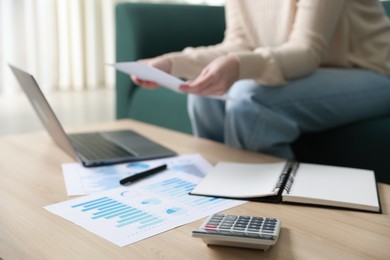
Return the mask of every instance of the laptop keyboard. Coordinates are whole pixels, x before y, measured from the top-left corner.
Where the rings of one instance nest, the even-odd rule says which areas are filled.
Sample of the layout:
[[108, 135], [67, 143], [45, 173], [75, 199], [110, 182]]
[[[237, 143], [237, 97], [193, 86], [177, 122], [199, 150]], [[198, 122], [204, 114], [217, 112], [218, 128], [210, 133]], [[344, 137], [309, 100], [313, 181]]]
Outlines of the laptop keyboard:
[[70, 139], [76, 150], [79, 153], [85, 157], [90, 160], [95, 160], [115, 158], [126, 157], [131, 156], [131, 153], [118, 146], [112, 142], [106, 139], [98, 133], [86, 133], [84, 134], [79, 134], [69, 135]]

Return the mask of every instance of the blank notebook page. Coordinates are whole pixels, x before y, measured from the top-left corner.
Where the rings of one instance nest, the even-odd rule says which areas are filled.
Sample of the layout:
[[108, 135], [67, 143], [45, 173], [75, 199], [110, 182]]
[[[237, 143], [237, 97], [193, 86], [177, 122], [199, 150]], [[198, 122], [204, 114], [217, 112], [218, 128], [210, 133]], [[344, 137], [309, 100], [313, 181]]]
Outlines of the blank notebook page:
[[[283, 194], [284, 197], [298, 197], [321, 200], [332, 201], [343, 203], [349, 203], [379, 207], [375, 178], [373, 172], [369, 170], [347, 168], [347, 167], [326, 166], [301, 163], [289, 194]], [[297, 201], [295, 200], [286, 198], [286, 200]]]
[[239, 163], [219, 162], [213, 169], [197, 186], [191, 193], [192, 194], [229, 197], [244, 198], [267, 196], [274, 194], [273, 189], [274, 189], [285, 166], [285, 162], [280, 163], [262, 164], [243, 164]]

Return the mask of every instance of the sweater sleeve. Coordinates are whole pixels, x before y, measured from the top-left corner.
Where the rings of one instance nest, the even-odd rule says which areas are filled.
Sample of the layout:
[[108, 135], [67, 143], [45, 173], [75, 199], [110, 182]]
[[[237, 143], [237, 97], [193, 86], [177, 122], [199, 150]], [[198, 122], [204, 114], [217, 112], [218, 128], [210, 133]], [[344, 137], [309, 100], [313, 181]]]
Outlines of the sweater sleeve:
[[287, 41], [279, 46], [271, 47], [261, 47], [249, 52], [240, 52], [236, 54], [240, 62], [240, 79], [248, 78], [253, 79], [260, 83], [271, 85], [279, 85], [284, 84], [287, 80], [304, 76], [312, 72], [318, 68], [324, 57], [328, 45], [335, 31], [342, 12], [345, 5], [345, 0], [300, 0], [297, 5], [297, 9], [292, 29]]
[[[171, 60], [173, 65], [171, 73], [176, 76], [191, 79], [196, 77], [206, 65], [216, 58], [229, 53], [235, 55], [239, 61], [239, 79], [252, 79], [260, 83], [268, 85], [283, 85], [287, 80], [304, 76], [314, 71], [320, 65], [324, 58], [326, 50], [332, 38], [347, 0], [297, 0], [296, 12], [291, 25], [291, 30], [286, 41], [276, 46], [256, 46], [249, 37], [245, 22], [244, 15], [260, 15], [258, 10], [242, 10], [243, 6], [240, 0], [227, 0], [225, 6], [226, 31], [223, 42], [216, 45], [193, 48], [189, 47], [180, 52], [166, 54]], [[275, 28], [264, 28], [268, 30], [275, 30]]]

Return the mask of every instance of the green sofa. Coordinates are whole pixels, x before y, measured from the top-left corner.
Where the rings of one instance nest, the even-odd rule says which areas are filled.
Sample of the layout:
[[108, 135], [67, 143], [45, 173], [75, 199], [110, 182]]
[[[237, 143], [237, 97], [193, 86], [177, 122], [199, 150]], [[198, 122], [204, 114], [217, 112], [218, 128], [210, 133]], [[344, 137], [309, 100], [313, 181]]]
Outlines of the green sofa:
[[[120, 3], [116, 7], [116, 61], [133, 61], [143, 58], [152, 57], [168, 52], [181, 50], [187, 46], [197, 46], [214, 44], [222, 41], [225, 25], [223, 7], [213, 6], [171, 4]], [[375, 171], [377, 180], [381, 182], [390, 183], [390, 114], [387, 116], [353, 124], [322, 132], [302, 135], [294, 142], [293, 147], [297, 161], [371, 169]], [[185, 95], [172, 92], [164, 88], [153, 90], [142, 89], [133, 84], [128, 76], [120, 72], [116, 73], [116, 118], [130, 118], [187, 133], [192, 133], [186, 105], [187, 100]], [[390, 14], [390, 2], [384, 3], [388, 14]]]

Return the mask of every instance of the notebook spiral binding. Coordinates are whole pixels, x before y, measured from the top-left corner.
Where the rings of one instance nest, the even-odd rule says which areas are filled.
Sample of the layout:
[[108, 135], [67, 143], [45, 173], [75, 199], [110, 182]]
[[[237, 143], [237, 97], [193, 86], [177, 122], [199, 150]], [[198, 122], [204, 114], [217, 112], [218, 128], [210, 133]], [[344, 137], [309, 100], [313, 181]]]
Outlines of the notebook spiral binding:
[[287, 193], [288, 194], [289, 194], [292, 187], [293, 183], [295, 179], [296, 174], [299, 167], [299, 163], [297, 162], [291, 161], [290, 164], [290, 171], [287, 182], [286, 183], [284, 189]]
[[[274, 191], [278, 192], [281, 188], [287, 192], [288, 193], [290, 193], [291, 188], [293, 184], [299, 165], [299, 162], [293, 161], [287, 161], [282, 173], [279, 177], [279, 179], [274, 189]], [[285, 182], [286, 178], [288, 178], [287, 181], [286, 180]]]

